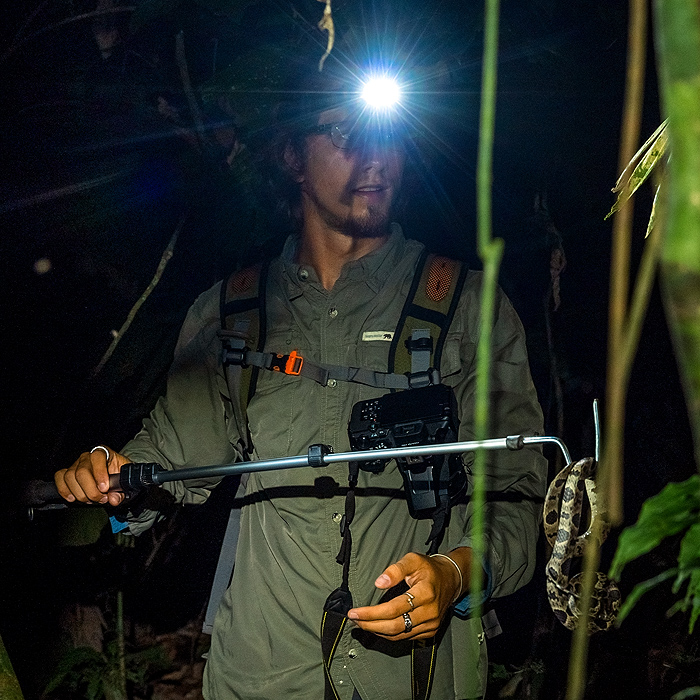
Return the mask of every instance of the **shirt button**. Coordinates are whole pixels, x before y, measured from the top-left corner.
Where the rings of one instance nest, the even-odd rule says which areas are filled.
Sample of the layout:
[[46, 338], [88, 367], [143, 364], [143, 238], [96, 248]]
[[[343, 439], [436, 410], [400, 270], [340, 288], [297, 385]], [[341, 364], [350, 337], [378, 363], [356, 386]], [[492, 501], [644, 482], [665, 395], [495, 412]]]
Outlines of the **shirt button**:
[[357, 656], [357, 651], [354, 649], [350, 649], [348, 653], [348, 657], [352, 659], [355, 659]]
[[309, 274], [308, 270], [303, 267], [299, 269], [298, 273], [298, 277], [301, 281], [305, 281], [309, 278]]
[[331, 378], [331, 379], [328, 380], [327, 385], [328, 387], [335, 388], [337, 385], [337, 380]]
[[337, 317], [338, 313], [338, 310], [335, 308], [330, 308], [328, 312], [328, 313], [331, 319]]
[[332, 519], [333, 521], [338, 524], [340, 523], [342, 519], [342, 515], [340, 513], [336, 512], [334, 514], [333, 512]]

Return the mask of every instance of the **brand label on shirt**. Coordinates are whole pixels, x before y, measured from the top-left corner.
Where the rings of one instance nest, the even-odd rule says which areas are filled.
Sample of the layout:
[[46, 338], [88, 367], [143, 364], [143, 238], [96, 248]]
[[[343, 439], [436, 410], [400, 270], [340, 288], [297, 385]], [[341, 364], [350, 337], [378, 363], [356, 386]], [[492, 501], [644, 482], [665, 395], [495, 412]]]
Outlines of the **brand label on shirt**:
[[362, 335], [362, 341], [385, 341], [392, 342], [394, 335], [394, 331], [365, 331]]

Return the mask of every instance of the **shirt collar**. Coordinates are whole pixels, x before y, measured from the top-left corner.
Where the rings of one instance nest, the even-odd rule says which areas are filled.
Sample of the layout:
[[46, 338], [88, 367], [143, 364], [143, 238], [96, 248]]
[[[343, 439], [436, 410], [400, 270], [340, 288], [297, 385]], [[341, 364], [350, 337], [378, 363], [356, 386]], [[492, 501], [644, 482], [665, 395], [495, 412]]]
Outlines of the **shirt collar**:
[[[393, 222], [390, 226], [390, 235], [384, 245], [359, 259], [345, 264], [342, 269], [340, 277], [336, 285], [341, 284], [345, 281], [364, 281], [375, 293], [379, 290], [387, 279], [404, 253], [406, 242], [400, 224]], [[280, 257], [287, 282], [287, 287], [290, 298], [298, 296], [304, 285], [310, 282], [319, 282], [315, 271], [311, 265], [300, 265], [295, 262], [296, 253], [299, 241], [299, 235], [295, 234], [287, 238]]]

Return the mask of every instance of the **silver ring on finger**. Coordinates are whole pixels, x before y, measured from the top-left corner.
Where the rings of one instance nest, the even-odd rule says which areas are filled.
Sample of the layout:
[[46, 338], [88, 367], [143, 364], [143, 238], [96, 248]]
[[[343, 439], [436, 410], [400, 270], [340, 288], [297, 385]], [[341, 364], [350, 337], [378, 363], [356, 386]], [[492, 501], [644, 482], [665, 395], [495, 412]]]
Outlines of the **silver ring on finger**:
[[408, 592], [405, 593], [406, 597], [407, 595], [409, 605], [410, 607], [410, 611], [413, 611], [415, 606], [414, 605], [413, 601], [415, 597], [415, 596]]
[[413, 625], [409, 612], [403, 614], [404, 626], [404, 632], [406, 633], [410, 631], [412, 629]]
[[101, 445], [96, 445], [98, 446], [93, 447], [90, 451], [91, 454], [98, 450], [101, 450], [105, 452], [106, 458], [107, 463], [109, 463], [111, 456], [109, 451], [105, 446]]

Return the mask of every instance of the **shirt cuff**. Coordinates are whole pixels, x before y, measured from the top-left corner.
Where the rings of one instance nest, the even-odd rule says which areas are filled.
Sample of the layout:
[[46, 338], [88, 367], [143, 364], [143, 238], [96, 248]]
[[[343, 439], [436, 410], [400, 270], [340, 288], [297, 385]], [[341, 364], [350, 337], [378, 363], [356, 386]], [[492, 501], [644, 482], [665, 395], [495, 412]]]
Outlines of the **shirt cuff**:
[[468, 618], [472, 613], [474, 608], [481, 605], [489, 599], [493, 590], [493, 586], [491, 568], [486, 560], [482, 560], [482, 566], [486, 574], [486, 578], [485, 587], [477, 597], [470, 593], [462, 596], [454, 607], [454, 613], [461, 618]]
[[119, 517], [115, 516], [110, 516], [109, 520], [113, 534], [117, 534], [124, 531], [129, 528], [129, 523]]

